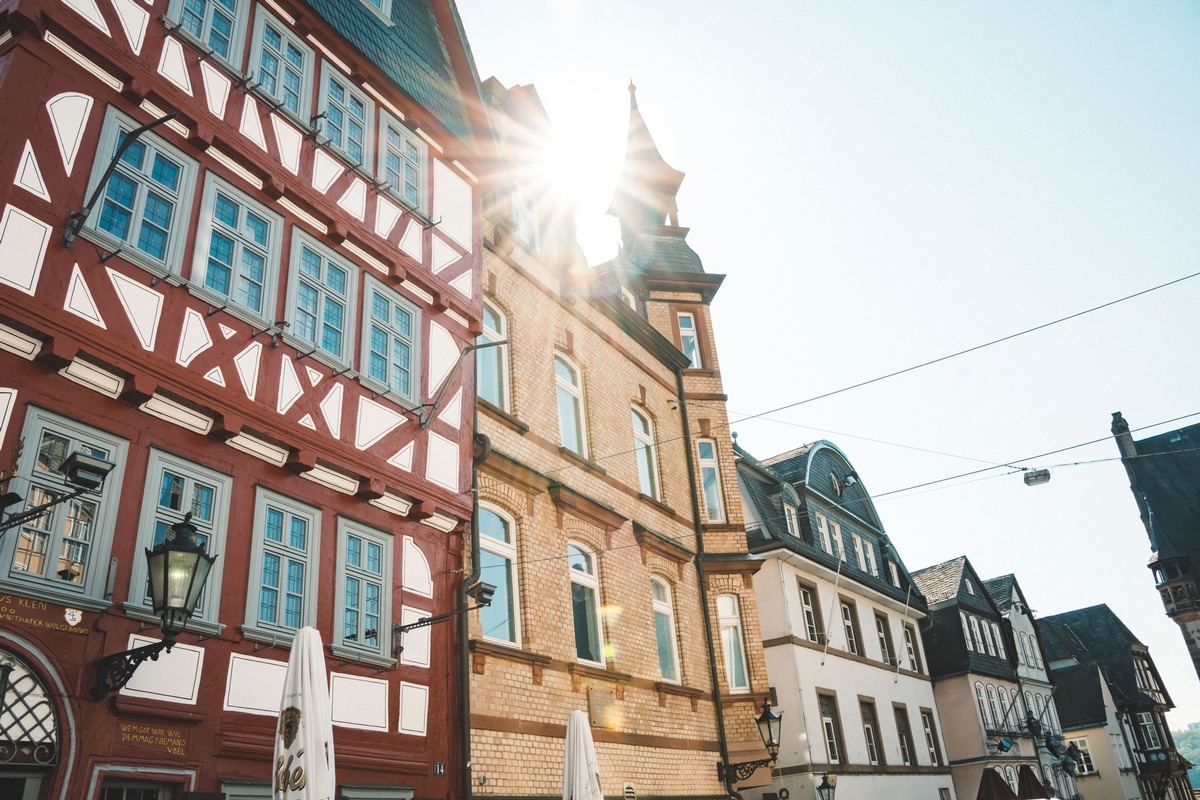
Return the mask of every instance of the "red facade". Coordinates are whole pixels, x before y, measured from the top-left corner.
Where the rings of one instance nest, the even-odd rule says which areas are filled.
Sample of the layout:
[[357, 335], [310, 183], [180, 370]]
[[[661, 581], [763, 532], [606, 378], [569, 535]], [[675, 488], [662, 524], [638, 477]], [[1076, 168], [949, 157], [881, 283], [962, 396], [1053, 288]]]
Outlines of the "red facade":
[[[479, 328], [479, 198], [473, 150], [451, 111], [426, 108], [345, 34], [349, 26], [379, 25], [378, 42], [407, 34], [360, 0], [344, 0], [336, 10], [291, 1], [49, 0], [0, 3], [0, 466], [20, 510], [69, 489], [56, 470], [65, 455], [78, 448], [116, 464], [103, 487], [0, 534], [0, 665], [12, 665], [0, 710], [0, 796], [21, 798], [266, 797], [282, 674], [294, 630], [310, 624], [322, 633], [331, 680], [339, 791], [348, 797], [449, 796], [459, 774], [455, 625], [437, 625], [407, 634], [401, 655], [393, 658], [392, 626], [457, 608], [463, 524], [470, 517], [472, 360], [462, 356]], [[95, 660], [162, 637], [145, 595], [144, 552], [189, 511], [217, 561], [197, 615], [172, 652], [141, 666], [124, 689], [94, 701]], [[421, 5], [445, 63], [427, 65], [467, 120], [473, 81], [448, 9], [394, 0], [408, 14]], [[115, 160], [123, 136], [174, 111], [178, 115], [142, 134]], [[68, 247], [67, 226], [94, 194], [95, 204]]]

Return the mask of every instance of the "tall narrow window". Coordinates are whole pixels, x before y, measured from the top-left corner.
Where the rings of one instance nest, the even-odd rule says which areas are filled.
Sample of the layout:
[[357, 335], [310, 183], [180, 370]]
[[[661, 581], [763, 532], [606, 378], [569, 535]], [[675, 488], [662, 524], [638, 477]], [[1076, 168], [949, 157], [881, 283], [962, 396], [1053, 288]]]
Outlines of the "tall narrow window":
[[677, 320], [680, 342], [680, 349], [689, 360], [691, 368], [698, 369], [702, 367], [702, 361], [697, 332], [695, 316], [689, 312], [678, 312]]
[[881, 654], [881, 660], [888, 665], [898, 663], [892, 637], [889, 623], [886, 615], [879, 613], [875, 613], [875, 620], [876, 631]]
[[491, 604], [480, 609], [480, 620], [483, 637], [513, 644], [519, 643], [519, 612], [517, 587], [515, 525], [511, 520], [492, 509], [481, 505], [476, 520], [480, 537], [480, 555], [481, 579], [496, 588]]
[[[139, 547], [152, 548], [164, 541], [172, 525], [182, 521], [188, 513], [192, 515], [189, 522], [196, 527], [196, 535], [210, 555], [223, 553], [232, 478], [162, 451], [152, 448], [148, 463], [139, 529]], [[222, 563], [218, 560], [211, 572], [194, 615], [188, 625], [203, 627], [203, 622], [216, 627], [221, 596]], [[131, 586], [142, 586], [146, 590], [139, 596], [131, 591], [128, 604], [147, 613], [151, 612], [146, 559], [134, 559]]]
[[991, 629], [987, 620], [982, 620], [980, 624], [983, 633], [984, 639], [988, 654], [993, 656], [997, 655]]
[[906, 624], [904, 626], [904, 640], [909, 663], [909, 668], [913, 671], [918, 673], [922, 672], [917, 642], [917, 635], [913, 626]]
[[847, 560], [840, 524], [831, 520], [829, 524], [830, 530], [831, 553], [843, 562]]
[[875, 552], [875, 544], [867, 539], [864, 543], [864, 550], [866, 558], [866, 571], [872, 575], [878, 577], [879, 573]]
[[[477, 385], [477, 393], [478, 397], [503, 410], [508, 410], [507, 374], [507, 345], [495, 345], [475, 350]], [[483, 306], [482, 331], [476, 340], [476, 344], [484, 344], [504, 341], [507, 336], [507, 326], [505, 317], [496, 307], [485, 301]]]
[[708, 523], [719, 523], [725, 520], [720, 480], [720, 473], [715, 440], [707, 439], [698, 439], [697, 444], [698, 465], [701, 481], [705, 518]]
[[378, 173], [392, 192], [412, 208], [422, 212], [426, 205], [426, 146], [415, 133], [386, 112], [381, 112], [380, 139], [378, 150]]
[[916, 762], [912, 741], [911, 730], [907, 710], [905, 706], [897, 704], [893, 708], [902, 762], [905, 765], [912, 765]]
[[1159, 728], [1154, 715], [1148, 712], [1141, 712], [1137, 714], [1138, 724], [1141, 730], [1143, 742], [1143, 746], [1148, 749], [1161, 749], [1163, 746]]
[[932, 710], [928, 710], [922, 709], [920, 713], [924, 733], [931, 766], [941, 766], [942, 760], [940, 746], [938, 739], [937, 732]]
[[253, 201], [250, 197], [209, 173], [201, 205], [200, 229], [197, 235], [196, 258], [193, 264], [193, 279], [222, 298], [265, 320], [274, 320], [274, 289], [276, 285], [283, 225], [282, 218]]
[[0, 538], [7, 565], [4, 574], [5, 585], [39, 597], [54, 596], [61, 602], [70, 603], [90, 599], [108, 606], [103, 599], [113, 534], [127, 442], [110, 435], [30, 406], [22, 436], [25, 443], [18, 472], [23, 478], [14, 490], [26, 498], [25, 508], [43, 505], [72, 490], [58, 470], [64, 460], [74, 451], [117, 463], [100, 490], [59, 504]]
[[395, 393], [400, 399], [415, 404], [418, 398], [417, 366], [420, 360], [418, 354], [419, 311], [416, 306], [371, 276], [367, 282], [368, 309], [364, 315], [362, 353], [361, 360], [366, 378]]
[[728, 685], [731, 692], [746, 692], [750, 689], [746, 666], [739, 605], [737, 596], [727, 594], [718, 596], [716, 600], [719, 627]]
[[844, 763], [844, 747], [841, 726], [835, 697], [831, 695], [819, 694], [818, 700], [829, 763], [834, 764]]
[[887, 563], [887, 567], [889, 579], [893, 586], [900, 587], [900, 579], [898, 569], [895, 563], [889, 561]]
[[531, 252], [535, 252], [539, 249], [540, 241], [540, 225], [536, 200], [536, 194], [522, 186], [518, 186], [512, 191], [511, 200], [513, 231], [516, 238]]
[[784, 508], [786, 529], [790, 536], [798, 537], [800, 532], [799, 529], [797, 509], [789, 503], [785, 503]]
[[973, 652], [974, 648], [973, 644], [967, 616], [965, 612], [959, 611], [963, 637], [965, 644], [967, 650]]
[[833, 554], [832, 546], [830, 542], [830, 537], [827, 517], [819, 513], [815, 515], [817, 526], [817, 531], [820, 538], [820, 545], [826, 553]]
[[821, 625], [821, 619], [817, 591], [811, 586], [799, 583], [799, 593], [806, 637], [810, 642], [819, 643], [823, 640]]
[[636, 409], [631, 409], [631, 420], [634, 442], [634, 453], [638, 473], [640, 493], [657, 500], [660, 499], [659, 480], [655, 446], [654, 429], [648, 416]]
[[862, 655], [860, 641], [861, 639], [855, 605], [849, 601], [843, 600], [840, 604], [840, 608], [848, 652], [857, 655]]
[[346, 156], [353, 163], [360, 166], [373, 151], [370, 138], [373, 127], [374, 105], [366, 95], [358, 90], [351, 81], [326, 62], [323, 67], [323, 82], [320, 94], [320, 112], [323, 116], [321, 130], [331, 145]]
[[987, 684], [986, 689], [986, 696], [990, 717], [993, 721], [993, 728], [998, 729], [1002, 727], [1003, 714], [1001, 714], [995, 687], [991, 684]]
[[290, 29], [260, 8], [257, 13], [255, 41], [250, 60], [251, 70], [262, 91], [275, 100], [285, 109], [306, 122], [310, 106], [313, 69], [313, 53]]
[[298, 228], [292, 253], [292, 282], [289, 309], [292, 318], [289, 333], [321, 354], [341, 364], [348, 363], [352, 348], [348, 339], [354, 317], [352, 305], [355, 293], [355, 272], [350, 262], [300, 233]]
[[860, 708], [866, 746], [869, 763], [873, 765], [885, 764], [885, 760], [882, 748], [880, 745], [879, 728], [874, 702], [860, 701]]
[[603, 665], [604, 659], [600, 608], [598, 571], [593, 554], [579, 545], [568, 543], [568, 558], [572, 597], [572, 608], [577, 659], [583, 661]]
[[972, 633], [972, 637], [975, 643], [975, 650], [981, 654], [985, 653], [985, 646], [982, 638], [978, 619], [972, 615], [968, 615], [968, 619]]
[[291, 636], [300, 628], [315, 623], [316, 604], [318, 536], [320, 529], [320, 511], [260, 488], [256, 503], [253, 532], [250, 592], [245, 630], [260, 637]]
[[863, 540], [860, 534], [852, 533], [851, 536], [855, 552], [856, 567], [860, 570], [865, 572], [867, 569]]
[[1024, 665], [1026, 664], [1025, 649], [1025, 641], [1027, 637], [1026, 633], [1022, 631], [1018, 632], [1014, 643], [1019, 664]]
[[990, 622], [989, 624], [992, 630], [994, 640], [997, 651], [997, 655], [1001, 658], [1007, 659], [1007, 656], [1000, 627], [996, 622]]
[[677, 636], [671, 591], [668, 585], [660, 579], [655, 578], [651, 580], [651, 596], [655, 627], [657, 650], [661, 677], [666, 681], [677, 683], [680, 679], [678, 657], [676, 644]]
[[974, 688], [981, 721], [985, 730], [991, 730], [995, 727], [989, 713], [986, 701], [984, 688], [982, 682], [975, 682]]
[[560, 441], [563, 447], [581, 456], [586, 456], [586, 442], [584, 422], [583, 390], [578, 370], [562, 356], [554, 356], [554, 362]]
[[391, 635], [392, 536], [340, 518], [338, 526], [338, 574], [337, 617], [341, 628], [335, 627], [335, 645], [349, 653], [379, 658], [390, 658]]

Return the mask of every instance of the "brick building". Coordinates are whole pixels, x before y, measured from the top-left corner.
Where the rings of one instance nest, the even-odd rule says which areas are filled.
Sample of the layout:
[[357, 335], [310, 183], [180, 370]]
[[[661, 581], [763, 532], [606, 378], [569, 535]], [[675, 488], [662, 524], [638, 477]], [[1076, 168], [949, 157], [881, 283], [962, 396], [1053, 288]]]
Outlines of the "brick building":
[[[332, 688], [339, 790], [347, 798], [447, 797], [460, 773], [454, 626], [437, 626], [408, 634], [399, 660], [393, 656], [392, 625], [456, 608], [463, 525], [470, 518], [471, 374], [458, 359], [480, 329], [478, 160], [472, 141], [479, 104], [477, 81], [451, 0], [14, 0], [0, 4], [0, 206], [0, 458], [12, 513], [70, 490], [59, 470], [67, 454], [80, 450], [114, 465], [100, 490], [83, 494], [0, 534], [0, 796], [8, 798], [267, 798], [282, 674], [294, 631], [309, 624], [323, 633]], [[170, 653], [141, 665], [125, 687], [92, 700], [96, 660], [160, 638], [146, 595], [145, 551], [188, 514], [216, 561], [198, 611]]]
[[478, 475], [479, 574], [497, 589], [493, 605], [469, 622], [471, 793], [484, 798], [560, 797], [566, 719], [572, 710], [584, 709], [591, 720], [605, 796], [723, 797], [730, 787], [717, 778], [716, 762], [763, 756], [754, 720], [768, 690], [750, 577], [761, 562], [747, 555], [709, 306], [723, 276], [707, 274], [676, 223], [674, 199], [683, 175], [665, 166], [633, 101], [626, 165], [611, 212], [622, 221], [623, 247], [615, 261], [589, 270], [574, 238], [571, 210], [536, 170], [550, 124], [532, 86], [505, 88], [491, 79], [484, 87], [495, 136], [486, 181], [483, 342], [507, 343], [477, 351], [478, 427], [491, 443]]

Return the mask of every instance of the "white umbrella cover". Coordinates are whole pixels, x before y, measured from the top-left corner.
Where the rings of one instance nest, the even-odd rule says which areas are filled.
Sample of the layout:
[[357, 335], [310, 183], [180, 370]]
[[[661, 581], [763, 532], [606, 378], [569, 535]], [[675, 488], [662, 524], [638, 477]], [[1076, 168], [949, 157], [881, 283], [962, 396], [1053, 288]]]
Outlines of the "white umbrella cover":
[[598, 762], [587, 716], [582, 710], [576, 710], [568, 717], [565, 745], [563, 796], [564, 800], [603, 800], [600, 784]]
[[334, 748], [328, 682], [320, 633], [312, 627], [304, 627], [298, 631], [293, 642], [280, 704], [280, 712], [274, 747], [274, 759], [273, 800], [332, 800], [335, 793]]

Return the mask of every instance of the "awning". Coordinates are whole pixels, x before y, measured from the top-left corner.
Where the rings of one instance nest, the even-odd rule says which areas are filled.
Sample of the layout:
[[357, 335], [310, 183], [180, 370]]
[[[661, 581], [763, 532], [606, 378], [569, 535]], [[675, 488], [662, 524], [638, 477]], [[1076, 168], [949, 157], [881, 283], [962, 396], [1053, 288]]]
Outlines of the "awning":
[[1023, 763], [1018, 769], [1018, 790], [1017, 797], [1021, 800], [1045, 800], [1051, 796], [1031, 766]]
[[993, 768], [985, 767], [982, 774], [977, 796], [977, 800], [1017, 800], [1017, 796], [1003, 777]]

